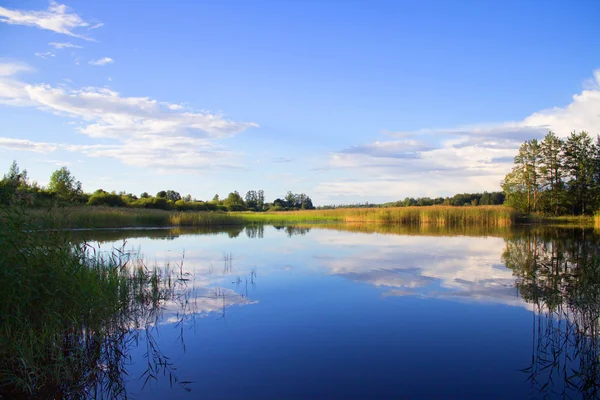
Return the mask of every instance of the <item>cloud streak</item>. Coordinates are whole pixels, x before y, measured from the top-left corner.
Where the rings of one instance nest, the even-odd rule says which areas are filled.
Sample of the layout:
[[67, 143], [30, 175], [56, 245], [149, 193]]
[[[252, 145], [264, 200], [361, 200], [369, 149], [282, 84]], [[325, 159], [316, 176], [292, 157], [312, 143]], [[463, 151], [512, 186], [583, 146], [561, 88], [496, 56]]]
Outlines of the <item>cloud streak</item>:
[[47, 43], [52, 47], [53, 47], [57, 49], [72, 48], [83, 48], [82, 46], [76, 45], [69, 42], [49, 42], [51, 43]]
[[256, 128], [257, 124], [232, 121], [220, 115], [190, 110], [181, 106], [144, 97], [127, 97], [109, 89], [88, 87], [75, 90], [43, 84], [28, 84], [15, 79], [14, 75], [29, 69], [24, 64], [0, 64], [0, 103], [19, 106], [34, 106], [51, 113], [71, 118], [78, 122], [77, 131], [94, 139], [100, 139], [109, 144], [80, 146], [64, 144], [30, 143], [20, 142], [6, 138], [2, 147], [21, 150], [44, 151], [48, 152], [58, 149], [81, 152], [91, 157], [105, 157], [117, 159], [127, 165], [153, 167], [163, 170], [198, 170], [217, 167], [239, 167], [235, 162], [235, 155], [218, 144], [217, 140], [234, 136], [250, 127]]
[[90, 66], [91, 65], [98, 66], [102, 66], [115, 63], [114, 62], [114, 60], [112, 58], [108, 57], [104, 57], [99, 59], [89, 61]]
[[594, 78], [585, 83], [585, 89], [573, 96], [569, 105], [538, 111], [520, 121], [432, 130], [425, 129], [413, 132], [385, 132], [385, 135], [394, 139], [358, 145], [331, 154], [327, 164], [322, 171], [353, 170], [353, 182], [339, 180], [323, 182], [317, 186], [317, 192], [325, 197], [337, 196], [342, 202], [344, 197], [367, 197], [372, 194], [387, 195], [391, 200], [411, 196], [442, 196], [464, 191], [499, 190], [501, 181], [512, 166], [512, 160], [522, 142], [533, 138], [541, 139], [550, 129], [560, 136], [566, 137], [573, 131], [585, 130], [593, 134], [600, 133], [600, 70], [594, 72]]
[[23, 10], [12, 10], [4, 7], [0, 7], [0, 21], [8, 24], [30, 26], [86, 40], [93, 41], [93, 39], [85, 35], [74, 32], [77, 28], [85, 28], [90, 25], [77, 14], [68, 12], [66, 6], [52, 1], [47, 10], [43, 11]]

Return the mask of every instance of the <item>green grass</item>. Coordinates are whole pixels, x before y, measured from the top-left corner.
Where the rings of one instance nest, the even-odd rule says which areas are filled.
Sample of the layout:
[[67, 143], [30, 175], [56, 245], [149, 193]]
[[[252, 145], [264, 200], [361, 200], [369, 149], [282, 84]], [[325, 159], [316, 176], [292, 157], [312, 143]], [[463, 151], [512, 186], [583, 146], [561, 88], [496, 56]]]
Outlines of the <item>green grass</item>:
[[[0, 336], [0, 398], [77, 398], [94, 397], [89, 391], [100, 387], [110, 398], [123, 394], [123, 371], [127, 356], [128, 343], [135, 339], [136, 327], [143, 328], [156, 321], [165, 302], [174, 300], [176, 286], [182, 282], [169, 268], [147, 268], [142, 261], [132, 262], [120, 251], [103, 255], [97, 254], [85, 244], [74, 244], [63, 229], [37, 229], [30, 216], [15, 209], [1, 209], [2, 223], [0, 227]], [[149, 355], [157, 369], [169, 373], [169, 365], [157, 351]], [[55, 228], [60, 228], [60, 221], [55, 221]]]

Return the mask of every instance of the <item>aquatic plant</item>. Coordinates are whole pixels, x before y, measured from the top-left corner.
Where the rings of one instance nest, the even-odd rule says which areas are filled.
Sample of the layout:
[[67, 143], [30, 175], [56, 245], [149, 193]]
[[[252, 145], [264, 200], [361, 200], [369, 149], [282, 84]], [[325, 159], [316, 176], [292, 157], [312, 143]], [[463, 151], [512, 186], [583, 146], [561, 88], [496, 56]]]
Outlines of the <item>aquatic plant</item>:
[[137, 341], [141, 332], [152, 350], [147, 353], [148, 363], [145, 379], [154, 379], [161, 373], [185, 387], [187, 383], [179, 381], [169, 360], [163, 356], [153, 339], [152, 330], [167, 301], [176, 301], [186, 280], [182, 269], [148, 267], [139, 259], [134, 260], [121, 249], [108, 253], [100, 253], [85, 243], [75, 243], [61, 226], [61, 221], [54, 221], [52, 229], [39, 229], [37, 220], [32, 220], [28, 214], [15, 208], [1, 209], [0, 240], [0, 368], [0, 398], [97, 398], [101, 394], [107, 398], [126, 397], [123, 380], [129, 347]]

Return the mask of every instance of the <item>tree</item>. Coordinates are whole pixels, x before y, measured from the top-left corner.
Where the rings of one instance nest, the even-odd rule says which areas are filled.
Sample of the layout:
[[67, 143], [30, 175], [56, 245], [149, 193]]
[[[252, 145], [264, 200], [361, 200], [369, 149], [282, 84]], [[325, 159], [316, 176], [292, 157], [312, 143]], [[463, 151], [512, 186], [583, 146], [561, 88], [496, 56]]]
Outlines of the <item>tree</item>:
[[167, 192], [163, 190], [157, 193], [155, 197], [160, 198], [166, 198]]
[[77, 181], [68, 169], [67, 167], [62, 167], [52, 173], [48, 187], [49, 191], [58, 197], [67, 200], [74, 200], [75, 198], [83, 193], [81, 182]]
[[258, 195], [256, 191], [255, 190], [251, 190], [246, 193], [245, 199], [246, 205], [249, 208], [256, 209], [258, 202]]
[[562, 164], [564, 141], [556, 136], [551, 130], [545, 137], [541, 144], [541, 157], [542, 157], [540, 169], [541, 189], [548, 193], [549, 201], [549, 210], [556, 215], [558, 215], [563, 192], [564, 192], [563, 171], [563, 166]]
[[164, 197], [168, 200], [175, 202], [176, 201], [181, 200], [181, 196], [179, 192], [172, 190], [167, 190]]
[[573, 132], [567, 140], [565, 144], [564, 157], [564, 168], [567, 179], [569, 197], [569, 201], [573, 214], [583, 214], [587, 212], [592, 212], [593, 199], [592, 190], [594, 186], [593, 177], [593, 158], [592, 139], [587, 132], [583, 131], [579, 133]]
[[229, 193], [228, 197], [223, 201], [223, 204], [227, 206], [237, 205], [244, 206], [244, 201], [238, 192], [239, 191], [235, 191], [230, 193]]
[[261, 210], [260, 211], [264, 210], [265, 204], [264, 190], [258, 190], [257, 195], [257, 210]]
[[514, 176], [522, 179], [526, 191], [527, 199], [527, 212], [537, 211], [540, 189], [540, 175], [539, 170], [541, 162], [541, 147], [537, 139], [533, 139], [522, 144], [517, 155], [514, 160], [516, 165], [516, 168], [520, 170], [520, 173]]
[[140, 198], [150, 198], [150, 196], [147, 192], [143, 192], [142, 194], [141, 192]]
[[0, 204], [31, 204], [33, 201], [33, 191], [28, 182], [27, 172], [25, 169], [21, 172], [16, 161], [13, 161], [7, 174], [6, 173], [0, 183]]
[[527, 212], [529, 207], [527, 194], [528, 192], [527, 187], [522, 176], [522, 168], [514, 167], [512, 171], [506, 175], [504, 179], [501, 183], [501, 186], [505, 194], [505, 204], [522, 212]]

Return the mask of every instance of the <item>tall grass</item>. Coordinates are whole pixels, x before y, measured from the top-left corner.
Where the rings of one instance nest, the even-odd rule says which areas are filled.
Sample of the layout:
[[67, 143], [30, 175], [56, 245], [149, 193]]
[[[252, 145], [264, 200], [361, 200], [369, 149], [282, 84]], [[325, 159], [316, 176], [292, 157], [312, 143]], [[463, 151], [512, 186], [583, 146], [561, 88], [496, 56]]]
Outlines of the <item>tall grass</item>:
[[597, 211], [594, 216], [594, 227], [598, 229], [600, 229], [600, 211]]
[[171, 211], [148, 209], [137, 209], [81, 206], [80, 207], [57, 208], [49, 210], [31, 210], [30, 213], [41, 228], [52, 226], [57, 219], [61, 219], [61, 226], [68, 228], [116, 228], [149, 227], [171, 227], [175, 226], [196, 227], [203, 227], [227, 225], [239, 225], [244, 223], [243, 219], [227, 213], [215, 211], [187, 212]]
[[282, 212], [229, 212], [213, 211], [187, 212], [146, 209], [136, 209], [82, 206], [48, 210], [32, 210], [31, 213], [38, 218], [41, 227], [48, 227], [47, 220], [53, 221], [60, 217], [63, 227], [72, 228], [116, 228], [139, 227], [204, 227], [234, 225], [242, 225], [248, 223], [286, 224], [344, 222], [379, 223], [404, 225], [453, 226], [510, 226], [517, 220], [517, 214], [514, 209], [501, 206], [458, 207], [450, 206], [409, 207], [369, 209], [343, 208], [328, 210], [309, 210]]
[[[133, 264], [119, 251], [103, 256], [95, 253], [85, 244], [73, 244], [63, 229], [39, 230], [28, 215], [14, 209], [3, 209], [0, 235], [0, 398], [97, 398], [99, 389], [108, 397], [119, 397], [124, 390], [122, 373], [127, 359], [127, 345], [136, 339], [135, 328], [146, 328], [159, 317], [163, 304], [174, 297], [176, 286], [182, 282], [170, 269], [147, 268], [141, 261]], [[171, 374], [170, 365], [157, 351], [148, 356], [162, 372]]]
[[341, 208], [330, 210], [313, 210], [271, 213], [233, 213], [239, 215], [246, 220], [256, 222], [261, 221], [270, 223], [287, 222], [342, 222], [379, 223], [405, 225], [467, 226], [511, 226], [516, 220], [518, 215], [514, 209], [502, 206], [457, 207], [453, 206], [431, 206], [427, 207], [409, 207], [361, 209], [357, 208]]

